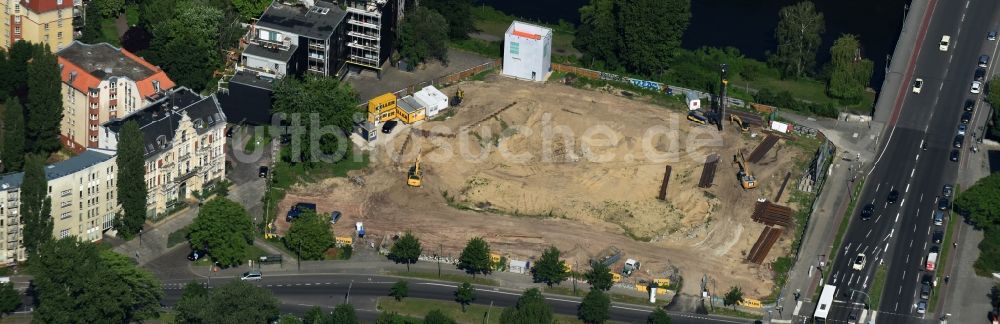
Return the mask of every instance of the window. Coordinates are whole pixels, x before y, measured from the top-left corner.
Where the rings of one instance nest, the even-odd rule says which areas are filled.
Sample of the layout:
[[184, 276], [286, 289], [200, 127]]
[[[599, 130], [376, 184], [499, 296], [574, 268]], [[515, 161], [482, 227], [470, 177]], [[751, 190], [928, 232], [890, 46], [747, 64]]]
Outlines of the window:
[[68, 212], [68, 211], [61, 214], [60, 219], [66, 219], [70, 217], [71, 217], [71, 212]]
[[61, 197], [65, 197], [71, 195], [72, 191], [71, 189], [66, 189], [61, 192]]
[[68, 236], [69, 236], [69, 229], [65, 229], [60, 231], [60, 238], [64, 238]]
[[21, 16], [15, 16], [14, 18], [14, 22], [18, 24], [21, 22]]
[[62, 32], [58, 32], [57, 34], [57, 38], [61, 40], [63, 38], [63, 34]]
[[64, 202], [60, 203], [60, 207], [63, 208], [68, 207], [72, 205], [72, 201], [66, 200], [68, 201], [62, 201]]
[[21, 30], [19, 26], [16, 26], [14, 30], [14, 34], [16, 35], [20, 35], [21, 34]]
[[48, 31], [50, 28], [49, 23], [45, 23], [44, 26], [45, 31]]

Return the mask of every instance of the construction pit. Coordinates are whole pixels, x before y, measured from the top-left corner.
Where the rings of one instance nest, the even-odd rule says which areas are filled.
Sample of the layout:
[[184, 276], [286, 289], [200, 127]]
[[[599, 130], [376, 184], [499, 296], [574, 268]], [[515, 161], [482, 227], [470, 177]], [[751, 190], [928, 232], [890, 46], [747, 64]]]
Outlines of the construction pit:
[[[484, 237], [494, 252], [516, 260], [534, 260], [551, 244], [560, 249], [568, 263], [583, 271], [587, 263], [612, 246], [623, 251], [618, 266], [627, 258], [639, 260], [643, 267], [624, 282], [663, 278], [675, 271], [686, 280], [681, 293], [700, 296], [700, 279], [707, 276], [719, 291], [739, 285], [749, 298], [761, 298], [772, 293], [773, 275], [766, 265], [789, 251], [795, 230], [787, 229], [768, 254], [763, 266], [746, 262], [747, 255], [765, 226], [750, 219], [758, 198], [774, 199], [787, 172], [799, 175], [803, 170], [792, 170], [795, 162], [812, 156], [783, 138], [759, 162], [750, 165], [759, 187], [745, 191], [737, 177], [739, 166], [732, 161], [739, 148], [748, 154], [765, 136], [752, 137], [730, 125], [721, 133], [712, 125], [698, 125], [687, 120], [684, 113], [648, 103], [645, 99], [613, 89], [581, 89], [554, 82], [540, 84], [492, 76], [483, 81], [464, 82], [459, 85], [466, 95], [461, 105], [444, 111], [451, 116], [397, 129], [391, 137], [385, 136], [369, 152], [372, 163], [367, 169], [353, 172], [354, 181], [347, 178], [328, 179], [291, 188], [277, 208], [281, 214], [297, 201], [315, 202], [320, 212], [342, 211], [344, 216], [333, 228], [337, 236], [352, 235], [355, 222], [364, 222], [369, 242], [382, 243], [384, 238], [409, 230], [419, 237], [426, 255], [441, 254], [456, 258], [470, 237]], [[713, 183], [708, 189], [697, 186], [707, 157], [713, 153], [720, 157]], [[420, 154], [423, 187], [407, 186], [407, 172]], [[665, 200], [658, 199], [667, 165], [671, 169]], [[791, 180], [779, 204], [785, 204], [796, 182]], [[762, 131], [755, 125], [750, 133]]]

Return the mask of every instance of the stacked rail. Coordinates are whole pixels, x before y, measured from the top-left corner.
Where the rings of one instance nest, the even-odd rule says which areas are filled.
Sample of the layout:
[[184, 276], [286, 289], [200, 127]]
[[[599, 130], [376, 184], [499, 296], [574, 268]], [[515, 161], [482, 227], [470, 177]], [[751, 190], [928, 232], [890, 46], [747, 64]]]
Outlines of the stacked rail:
[[791, 174], [791, 172], [787, 172], [781, 185], [774, 199], [775, 202], [779, 202], [790, 178]]
[[703, 166], [703, 171], [700, 178], [698, 186], [702, 188], [709, 188], [713, 184], [715, 173], [719, 159], [719, 155], [714, 153], [707, 157], [705, 162]]
[[776, 144], [779, 139], [779, 137], [770, 133], [751, 153], [749, 159], [748, 159], [750, 163], [758, 163], [766, 154]]
[[755, 206], [753, 214], [751, 216], [754, 221], [770, 226], [778, 225], [788, 228], [792, 226], [793, 222], [793, 211], [788, 207], [775, 204], [768, 202], [758, 202]]
[[665, 172], [661, 186], [658, 197], [657, 198], [661, 200], [666, 200], [667, 188], [669, 183], [669, 179], [672, 172], [672, 167], [668, 164], [665, 169]]
[[780, 237], [783, 232], [783, 229], [779, 227], [766, 226], [762, 231], [757, 240], [747, 255], [747, 260], [752, 263], [758, 264], [762, 264], [766, 258], [770, 250]]

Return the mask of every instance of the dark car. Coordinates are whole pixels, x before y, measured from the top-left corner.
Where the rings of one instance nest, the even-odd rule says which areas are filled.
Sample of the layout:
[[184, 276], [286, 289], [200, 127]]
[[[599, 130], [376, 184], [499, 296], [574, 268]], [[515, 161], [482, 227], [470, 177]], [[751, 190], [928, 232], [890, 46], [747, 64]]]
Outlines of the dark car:
[[382, 130], [383, 133], [387, 134], [391, 133], [396, 126], [397, 126], [398, 122], [394, 120], [390, 120], [392, 121], [388, 121], [383, 125]]
[[974, 110], [975, 105], [975, 101], [971, 99], [967, 99], [964, 103], [963, 109], [970, 112]]
[[258, 172], [258, 176], [262, 178], [267, 177], [269, 170], [270, 169], [266, 166], [260, 166]]
[[187, 257], [188, 260], [192, 261], [196, 261], [202, 258], [208, 254], [204, 251], [198, 250], [192, 250]]
[[997, 38], [997, 34], [999, 33], [995, 30], [988, 32], [987, 39], [991, 41], [995, 41]]
[[949, 198], [945, 197], [943, 197], [939, 200], [938, 205], [938, 209], [941, 210], [947, 210], [950, 206], [950, 202]]
[[945, 197], [951, 197], [953, 193], [954, 187], [950, 184], [944, 184], [942, 190], [942, 195]]
[[955, 139], [954, 137], [953, 146], [956, 148], [962, 148], [962, 147], [964, 140], [964, 135], [956, 135]]
[[979, 57], [978, 64], [979, 67], [983, 67], [984, 68], [988, 66], [990, 58], [989, 55], [986, 55], [984, 54]]
[[887, 203], [892, 204], [893, 204], [898, 200], [899, 196], [899, 194], [898, 190], [893, 189], [889, 194], [887, 198]]
[[299, 202], [294, 205], [288, 212], [286, 215], [286, 221], [290, 222], [299, 217], [303, 211], [308, 210], [316, 211], [316, 205], [312, 203]]
[[967, 111], [963, 113], [961, 117], [961, 123], [966, 124], [970, 123], [970, 121], [972, 117], [972, 113], [968, 111]]
[[929, 274], [924, 274], [921, 278], [921, 282], [922, 284], [931, 285], [933, 282], [933, 276]]
[[953, 149], [950, 153], [950, 161], [954, 162], [958, 162], [960, 157], [960, 154], [958, 150], [957, 149]]
[[875, 207], [874, 204], [868, 204], [863, 207], [860, 216], [862, 220], [868, 220], [873, 216]]
[[335, 224], [338, 220], [339, 221], [342, 216], [342, 213], [339, 211], [333, 211], [330, 216], [330, 222], [331, 224]]
[[932, 242], [936, 244], [940, 244], [942, 241], [944, 236], [944, 232], [940, 230], [936, 230], [932, 235]]
[[974, 73], [974, 77], [976, 81], [984, 81], [984, 80], [986, 73], [986, 69], [981, 67], [979, 68], [977, 68]]

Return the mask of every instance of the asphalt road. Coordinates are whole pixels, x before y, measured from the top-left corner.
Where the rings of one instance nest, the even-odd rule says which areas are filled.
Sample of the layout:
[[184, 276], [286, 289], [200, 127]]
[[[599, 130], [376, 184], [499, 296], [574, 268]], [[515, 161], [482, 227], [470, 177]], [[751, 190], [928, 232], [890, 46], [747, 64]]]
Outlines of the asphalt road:
[[[932, 216], [944, 184], [955, 182], [958, 164], [948, 160], [964, 103], [967, 98], [977, 99], [977, 109], [982, 95], [971, 94], [969, 89], [979, 55], [986, 53], [995, 58], [997, 42], [985, 39], [988, 31], [994, 29], [1000, 17], [1000, 6], [994, 1], [985, 0], [963, 1], [938, 0], [925, 34], [904, 95], [902, 105], [896, 117], [894, 127], [869, 176], [843, 242], [844, 248], [837, 252], [837, 260], [828, 268], [831, 274], [826, 283], [837, 286], [837, 294], [830, 315], [830, 320], [847, 321], [860, 317], [878, 265], [883, 263], [887, 268], [887, 275], [876, 321], [882, 323], [917, 322], [926, 316], [917, 312], [918, 294], [928, 251], [934, 245], [930, 241], [931, 231], [944, 228], [933, 225]], [[859, 218], [860, 210], [867, 203], [875, 204], [875, 216], [865, 222]], [[925, 82], [919, 95], [910, 91], [913, 78], [922, 78]], [[949, 51], [939, 51], [938, 44], [942, 35], [951, 35]], [[866, 255], [866, 262], [861, 270], [853, 270], [853, 263], [858, 254]], [[887, 196], [893, 189], [900, 193], [899, 201], [893, 204], [886, 203]], [[967, 136], [960, 154], [970, 154], [971, 136]], [[929, 144], [926, 150], [920, 149], [923, 142]]]
[[[253, 283], [273, 292], [282, 303], [280, 307], [283, 313], [304, 314], [310, 307], [317, 306], [331, 308], [340, 303], [349, 302], [356, 307], [360, 318], [367, 322], [374, 322], [378, 314], [375, 305], [375, 298], [387, 296], [390, 286], [399, 279], [392, 277], [356, 275], [290, 275], [286, 276], [266, 276], [263, 280]], [[456, 289], [455, 284], [413, 279], [407, 279], [410, 284], [408, 297], [453, 301], [453, 293]], [[493, 287], [477, 286], [475, 304], [492, 305], [497, 312], [515, 303], [521, 293]], [[611, 320], [622, 322], [644, 322], [653, 308], [634, 305], [616, 303], [612, 305]], [[752, 323], [753, 321], [735, 318], [670, 312], [674, 323], [686, 324], [721, 323]], [[560, 296], [545, 296], [555, 313], [575, 316], [579, 302], [575, 298]], [[180, 298], [184, 281], [174, 280], [167, 285], [163, 302], [167, 306], [173, 306]], [[223, 280], [234, 280], [217, 278], [212, 280], [212, 285], [218, 285]]]

